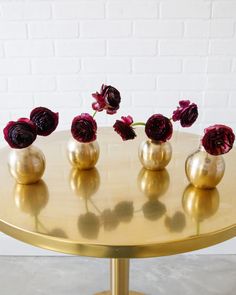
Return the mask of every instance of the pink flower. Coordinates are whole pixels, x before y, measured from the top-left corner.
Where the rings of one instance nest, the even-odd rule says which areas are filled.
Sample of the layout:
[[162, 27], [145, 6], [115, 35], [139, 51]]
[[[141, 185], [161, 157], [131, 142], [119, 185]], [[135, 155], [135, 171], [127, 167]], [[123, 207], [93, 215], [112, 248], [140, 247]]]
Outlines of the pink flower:
[[25, 148], [31, 145], [35, 140], [37, 136], [36, 125], [30, 120], [26, 118], [21, 118], [16, 121], [10, 121], [3, 130], [5, 140], [6, 140], [10, 147], [14, 148], [19, 149]]
[[134, 130], [131, 125], [133, 123], [133, 119], [131, 116], [127, 116], [127, 117], [122, 116], [121, 119], [122, 120], [116, 120], [115, 124], [113, 126], [114, 130], [121, 136], [124, 141], [128, 140], [133, 139], [136, 137], [136, 132], [135, 134]]
[[180, 121], [181, 126], [184, 127], [190, 127], [196, 120], [198, 116], [198, 108], [196, 104], [194, 103], [190, 104], [190, 101], [188, 100], [183, 100], [179, 101], [179, 107], [178, 105], [177, 110], [174, 111], [172, 117], [173, 121]]
[[202, 139], [202, 144], [206, 151], [210, 154], [215, 155], [219, 155], [227, 153], [232, 149], [234, 143], [235, 137], [233, 130], [229, 127], [224, 125], [216, 124], [205, 129], [204, 132], [205, 133]]
[[96, 140], [97, 124], [93, 117], [87, 113], [81, 113], [83, 114], [77, 116], [73, 119], [71, 127], [71, 131], [72, 135], [77, 141], [85, 143], [87, 142], [91, 142], [95, 140]]
[[115, 88], [111, 86], [108, 86], [103, 84], [101, 88], [100, 93], [98, 92], [92, 94], [92, 95], [96, 100], [97, 101], [92, 104], [92, 108], [96, 111], [100, 112], [101, 111], [106, 110], [107, 114], [115, 114], [119, 108], [120, 102], [121, 101], [120, 92]]
[[37, 107], [31, 111], [30, 118], [36, 125], [37, 127], [37, 134], [43, 136], [47, 136], [51, 134], [57, 127], [58, 126], [59, 114], [57, 113], [52, 112], [50, 109], [43, 107]]
[[152, 140], [156, 141], [160, 141], [165, 142], [171, 138], [173, 131], [173, 127], [171, 121], [166, 117], [160, 114], [155, 114], [151, 116], [146, 123], [145, 128], [146, 135]]

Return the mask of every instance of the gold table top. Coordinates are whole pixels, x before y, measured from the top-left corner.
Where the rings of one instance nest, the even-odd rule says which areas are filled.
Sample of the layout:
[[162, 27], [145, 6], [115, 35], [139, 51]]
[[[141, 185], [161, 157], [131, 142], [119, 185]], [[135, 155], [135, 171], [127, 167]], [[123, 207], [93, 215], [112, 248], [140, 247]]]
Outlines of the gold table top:
[[77, 171], [70, 166], [66, 153], [66, 144], [70, 137], [69, 131], [57, 132], [46, 138], [39, 138], [35, 144], [44, 152], [47, 160], [47, 167], [42, 181], [33, 185], [21, 185], [16, 183], [9, 173], [7, 163], [9, 148], [0, 149], [0, 230], [5, 233], [17, 239], [33, 245], [52, 250], [65, 253], [88, 256], [114, 258], [136, 258], [169, 255], [191, 251], [219, 243], [236, 236], [236, 149], [225, 155], [226, 169], [224, 177], [216, 189], [203, 191], [189, 186], [184, 170], [184, 165], [186, 157], [199, 146], [199, 136], [187, 133], [175, 132], [171, 142], [173, 149], [172, 159], [166, 170], [154, 172], [143, 169], [138, 158], [138, 144], [145, 138], [143, 128], [137, 130], [139, 135], [134, 141], [122, 142], [119, 136], [110, 128], [100, 128], [98, 136], [98, 140], [100, 147], [100, 157], [96, 168], [88, 171]]

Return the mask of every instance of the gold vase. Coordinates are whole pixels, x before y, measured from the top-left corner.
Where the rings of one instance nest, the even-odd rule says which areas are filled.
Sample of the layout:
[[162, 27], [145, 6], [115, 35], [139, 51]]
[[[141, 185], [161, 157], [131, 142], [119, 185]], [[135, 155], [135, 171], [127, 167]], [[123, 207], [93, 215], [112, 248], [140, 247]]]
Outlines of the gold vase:
[[170, 143], [168, 142], [153, 141], [149, 139], [149, 140], [144, 141], [140, 144], [139, 149], [139, 157], [140, 161], [145, 168], [151, 170], [161, 170], [163, 169], [167, 166], [171, 159], [172, 153], [172, 148]]
[[195, 152], [190, 155], [186, 160], [185, 165], [185, 169], [186, 175], [190, 183], [194, 185], [195, 187], [203, 189], [210, 189], [215, 187], [221, 180], [224, 174], [225, 168], [225, 164], [224, 159], [221, 155], [217, 156], [211, 155], [206, 152], [202, 146]]
[[8, 162], [10, 172], [17, 182], [21, 184], [32, 184], [38, 182], [41, 178], [43, 174], [45, 169], [46, 161], [44, 155], [40, 149], [32, 145], [28, 147], [21, 149], [12, 149], [10, 152]]
[[97, 141], [95, 141], [87, 143], [82, 143], [77, 141], [73, 139], [70, 139], [68, 143], [67, 149], [68, 151], [68, 158], [71, 164], [78, 169], [83, 170], [85, 170], [93, 168], [96, 164], [98, 160], [100, 151]]

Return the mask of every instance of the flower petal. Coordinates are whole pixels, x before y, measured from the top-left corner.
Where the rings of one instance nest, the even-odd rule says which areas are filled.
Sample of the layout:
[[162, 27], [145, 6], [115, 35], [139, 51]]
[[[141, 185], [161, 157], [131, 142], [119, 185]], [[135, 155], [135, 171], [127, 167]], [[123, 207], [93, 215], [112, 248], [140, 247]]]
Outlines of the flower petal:
[[3, 130], [5, 140], [6, 140], [10, 147], [14, 148], [19, 149], [25, 148], [31, 145], [35, 140], [37, 136], [36, 125], [30, 120], [26, 118], [21, 118], [17, 121], [10, 121]]
[[57, 128], [59, 119], [59, 113], [55, 113], [50, 110], [50, 109], [43, 107], [37, 107], [31, 111], [30, 118], [36, 125], [37, 127], [37, 134], [43, 136], [47, 136], [49, 135]]

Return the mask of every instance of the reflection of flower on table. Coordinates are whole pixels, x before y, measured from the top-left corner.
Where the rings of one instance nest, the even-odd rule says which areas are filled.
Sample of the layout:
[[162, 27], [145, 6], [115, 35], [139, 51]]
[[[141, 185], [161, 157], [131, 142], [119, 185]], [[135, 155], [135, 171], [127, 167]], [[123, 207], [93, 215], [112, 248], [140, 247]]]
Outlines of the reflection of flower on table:
[[74, 168], [72, 168], [70, 176], [70, 184], [71, 188], [75, 195], [83, 199], [85, 203], [86, 213], [79, 216], [78, 223], [78, 227], [81, 234], [85, 237], [89, 239], [95, 239], [99, 233], [100, 223], [99, 218], [96, 214], [89, 211], [89, 203], [95, 206], [91, 198], [97, 191], [99, 189], [100, 181], [100, 176], [98, 171], [95, 167], [89, 170], [81, 170]]
[[154, 221], [159, 219], [166, 214], [165, 220], [165, 224], [169, 231], [174, 232], [178, 232], [182, 231], [186, 224], [185, 220], [185, 216], [182, 212], [178, 211], [171, 217], [167, 216], [166, 213], [167, 210], [165, 205], [161, 202], [158, 199], [166, 193], [169, 187], [170, 179], [168, 171], [165, 169], [158, 171], [153, 171], [143, 168], [140, 172], [137, 180], [140, 191], [144, 193], [149, 200], [142, 206], [142, 210], [145, 218], [149, 219]]
[[14, 193], [13, 191], [16, 206], [23, 212], [32, 216], [34, 220], [35, 231], [40, 233], [41, 231], [45, 234], [49, 235], [63, 238], [67, 238], [67, 236], [63, 230], [59, 228], [55, 228], [51, 230], [47, 229], [47, 227], [40, 221], [39, 216], [41, 212], [46, 206], [48, 202], [49, 198], [49, 193], [47, 185], [43, 180], [41, 180], [34, 184], [24, 185], [20, 184], [16, 184], [14, 188]]
[[41, 223], [38, 218], [39, 215], [42, 209], [47, 205], [49, 197], [48, 187], [44, 181], [40, 180], [38, 183], [34, 184], [24, 185], [20, 184], [16, 184], [14, 190], [14, 195], [16, 206], [22, 211], [34, 217], [35, 223], [35, 229], [38, 233], [39, 227], [40, 225], [44, 231], [46, 229], [45, 228]]
[[134, 208], [134, 203], [128, 200], [119, 202], [111, 208], [100, 209], [93, 200], [92, 196], [96, 194], [99, 189], [100, 183], [100, 178], [99, 171], [95, 168], [88, 170], [80, 170], [72, 167], [69, 180], [70, 186], [75, 195], [84, 200], [85, 208], [85, 213], [81, 214], [78, 219], [78, 230], [83, 237], [89, 239], [96, 239], [99, 233], [101, 227], [103, 227], [105, 231], [110, 231], [115, 230], [120, 223], [129, 223], [137, 212], [138, 214], [141, 210], [145, 218], [151, 221], [156, 221], [162, 217], [165, 216], [164, 222], [169, 231], [176, 232], [182, 231], [185, 226], [185, 217], [182, 212], [178, 211], [171, 217], [166, 214], [167, 210], [165, 204], [158, 199], [167, 192], [169, 185], [170, 179], [168, 171], [165, 169], [161, 171], [152, 171], [142, 168], [138, 175], [137, 182], [140, 191], [144, 193], [148, 200], [143, 204], [141, 208]]
[[160, 171], [153, 171], [142, 168], [140, 171], [137, 179], [139, 190], [144, 193], [149, 200], [143, 204], [142, 209], [145, 218], [153, 221], [158, 219], [162, 217], [166, 212], [166, 208], [164, 204], [158, 200], [161, 196], [165, 194], [168, 189], [170, 180], [168, 170], [164, 169]]
[[[86, 213], [80, 215], [78, 219], [78, 229], [82, 236], [88, 239], [95, 239], [99, 233], [100, 227], [103, 226], [105, 231], [109, 231], [113, 230], [118, 226], [121, 221], [125, 223], [130, 222], [133, 216], [134, 212], [133, 202], [128, 201], [124, 201], [117, 203], [113, 209], [107, 208], [102, 211], [98, 207], [92, 199], [92, 196], [98, 191], [100, 184], [100, 178], [99, 171], [95, 168], [88, 170], [80, 170], [75, 168], [71, 170], [70, 179], [70, 184], [71, 188], [75, 195], [83, 199], [85, 203], [85, 207]], [[90, 210], [91, 206], [96, 212], [96, 213], [91, 212]]]
[[206, 219], [214, 215], [217, 211], [219, 207], [220, 200], [220, 196], [218, 191], [216, 188], [207, 190], [197, 188], [192, 185], [188, 185], [185, 190], [183, 194], [182, 202], [184, 210], [196, 223], [197, 228], [196, 233], [198, 236], [200, 233], [200, 223], [202, 222]]

